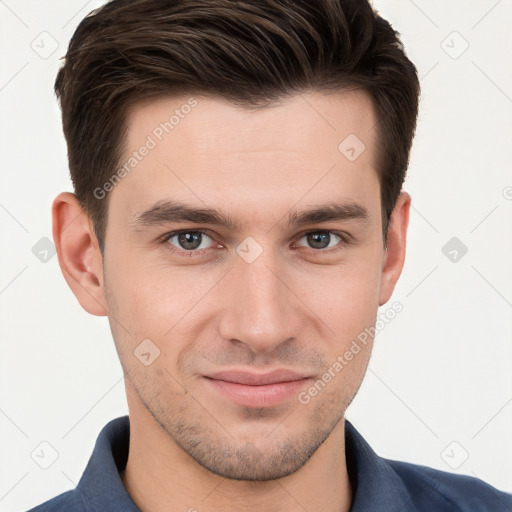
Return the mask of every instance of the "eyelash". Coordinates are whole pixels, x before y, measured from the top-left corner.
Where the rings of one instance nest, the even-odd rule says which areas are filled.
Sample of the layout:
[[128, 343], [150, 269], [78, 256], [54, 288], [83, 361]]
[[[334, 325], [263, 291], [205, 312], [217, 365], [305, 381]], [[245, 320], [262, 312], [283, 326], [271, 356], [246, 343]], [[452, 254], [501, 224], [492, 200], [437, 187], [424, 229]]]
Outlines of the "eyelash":
[[[164, 235], [160, 238], [159, 243], [172, 253], [180, 256], [191, 257], [202, 256], [204, 252], [209, 250], [209, 248], [205, 249], [188, 251], [184, 250], [178, 250], [168, 243], [174, 236], [184, 233], [200, 233], [213, 239], [207, 232], [206, 230], [198, 229], [190, 230], [192, 229], [185, 229], [171, 232]], [[303, 238], [311, 234], [326, 233], [333, 234], [339, 237], [341, 240], [337, 245], [328, 249], [323, 249], [305, 248], [320, 254], [333, 254], [339, 252], [349, 245], [349, 235], [343, 233], [327, 230], [312, 230], [303, 234], [300, 238]]]

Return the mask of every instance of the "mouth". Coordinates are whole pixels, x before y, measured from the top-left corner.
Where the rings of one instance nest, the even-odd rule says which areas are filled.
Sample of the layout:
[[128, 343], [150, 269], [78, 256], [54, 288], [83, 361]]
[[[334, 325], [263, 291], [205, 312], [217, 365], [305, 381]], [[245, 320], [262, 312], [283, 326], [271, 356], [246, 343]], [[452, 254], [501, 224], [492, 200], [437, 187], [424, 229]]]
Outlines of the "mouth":
[[310, 377], [290, 370], [279, 369], [268, 373], [260, 374], [235, 370], [218, 372], [204, 377], [207, 383], [217, 394], [239, 406], [263, 408], [276, 406], [286, 402], [297, 395], [300, 389], [310, 381]]

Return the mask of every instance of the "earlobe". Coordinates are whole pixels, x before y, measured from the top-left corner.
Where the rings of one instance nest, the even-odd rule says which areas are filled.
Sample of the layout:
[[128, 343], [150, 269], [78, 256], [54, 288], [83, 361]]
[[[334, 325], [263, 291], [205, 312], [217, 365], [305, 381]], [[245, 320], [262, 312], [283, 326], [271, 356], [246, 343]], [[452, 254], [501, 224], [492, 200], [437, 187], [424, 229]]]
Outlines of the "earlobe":
[[388, 242], [383, 263], [380, 293], [379, 300], [379, 306], [385, 304], [390, 298], [400, 275], [405, 261], [407, 232], [411, 200], [410, 195], [406, 192], [402, 191], [398, 198], [394, 209], [391, 216], [388, 232]]
[[74, 194], [67, 192], [63, 192], [54, 199], [52, 207], [53, 238], [56, 246], [59, 264], [66, 281], [83, 308], [92, 315], [107, 316], [107, 310], [104, 294], [102, 257], [94, 231], [92, 223]]

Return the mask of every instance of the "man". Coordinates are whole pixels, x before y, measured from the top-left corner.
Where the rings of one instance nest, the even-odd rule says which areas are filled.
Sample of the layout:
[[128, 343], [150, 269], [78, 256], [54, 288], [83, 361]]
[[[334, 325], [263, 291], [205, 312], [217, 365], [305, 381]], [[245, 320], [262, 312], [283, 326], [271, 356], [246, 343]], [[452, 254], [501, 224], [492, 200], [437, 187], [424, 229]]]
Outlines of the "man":
[[390, 299], [404, 262], [411, 197], [401, 190], [416, 125], [419, 85], [416, 70], [405, 54], [395, 31], [362, 0], [261, 1], [205, 0], [162, 2], [155, 0], [114, 0], [85, 18], [76, 30], [56, 82], [75, 193], [60, 193], [53, 203], [53, 234], [63, 275], [85, 311], [95, 315], [107, 315], [124, 374], [130, 417], [117, 418], [104, 426], [78, 487], [36, 507], [34, 511], [235, 511], [239, 510], [286, 511], [512, 510], [512, 497], [479, 480], [378, 457], [344, 415], [361, 384], [371, 354], [377, 310]]

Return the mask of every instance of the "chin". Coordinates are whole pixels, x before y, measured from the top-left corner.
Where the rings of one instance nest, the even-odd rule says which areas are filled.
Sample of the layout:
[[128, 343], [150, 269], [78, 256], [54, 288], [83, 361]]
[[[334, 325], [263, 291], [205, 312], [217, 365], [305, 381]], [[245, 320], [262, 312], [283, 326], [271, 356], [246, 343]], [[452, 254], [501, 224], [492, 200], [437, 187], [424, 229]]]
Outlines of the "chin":
[[252, 442], [238, 442], [234, 447], [233, 438], [226, 438], [221, 441], [200, 441], [189, 439], [181, 439], [180, 445], [194, 460], [206, 469], [219, 476], [233, 480], [250, 481], [265, 481], [279, 479], [294, 473], [304, 466], [329, 435], [330, 432], [322, 431], [310, 431], [299, 439], [294, 440], [286, 439], [259, 439], [256, 444]]

